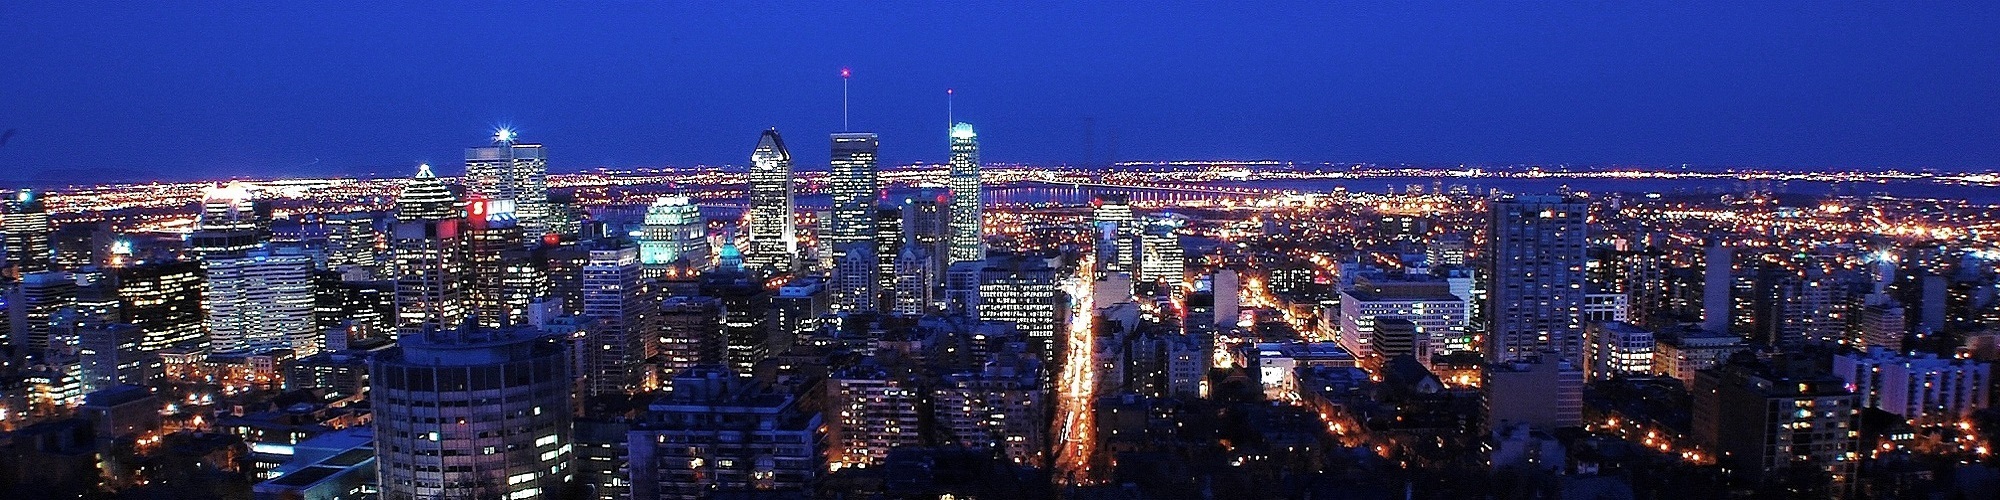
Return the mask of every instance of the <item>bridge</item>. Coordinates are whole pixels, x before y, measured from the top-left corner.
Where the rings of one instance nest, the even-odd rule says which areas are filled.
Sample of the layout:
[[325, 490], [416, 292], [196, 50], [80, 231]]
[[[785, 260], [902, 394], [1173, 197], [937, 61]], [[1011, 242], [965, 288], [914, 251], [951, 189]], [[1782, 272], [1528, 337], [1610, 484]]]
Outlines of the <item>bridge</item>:
[[1280, 194], [1286, 191], [1281, 189], [1173, 183], [1133, 183], [1117, 184], [1098, 181], [1084, 182], [1059, 182], [1036, 180], [1026, 180], [992, 187], [992, 189], [1033, 188], [1066, 188], [1084, 190], [1095, 192], [1159, 192], [1192, 193], [1249, 196], [1264, 196]]

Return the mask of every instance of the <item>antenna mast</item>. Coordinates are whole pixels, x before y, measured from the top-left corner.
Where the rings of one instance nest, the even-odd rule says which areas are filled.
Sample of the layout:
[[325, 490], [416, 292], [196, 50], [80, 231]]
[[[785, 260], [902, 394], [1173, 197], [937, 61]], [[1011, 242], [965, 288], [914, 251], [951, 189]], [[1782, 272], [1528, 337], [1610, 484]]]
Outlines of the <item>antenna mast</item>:
[[843, 132], [849, 131], [849, 80], [851, 77], [851, 70], [845, 67], [841, 69], [840, 75], [843, 83], [843, 100], [842, 104], [843, 110]]

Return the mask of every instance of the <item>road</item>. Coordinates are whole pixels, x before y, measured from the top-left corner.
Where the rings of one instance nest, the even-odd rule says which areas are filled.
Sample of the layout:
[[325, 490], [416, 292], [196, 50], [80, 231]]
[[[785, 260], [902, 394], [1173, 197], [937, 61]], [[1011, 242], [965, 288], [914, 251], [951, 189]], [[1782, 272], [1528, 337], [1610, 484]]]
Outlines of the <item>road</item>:
[[1056, 420], [1058, 441], [1057, 460], [1058, 479], [1065, 485], [1093, 485], [1097, 480], [1091, 468], [1091, 459], [1096, 444], [1094, 410], [1096, 378], [1094, 356], [1095, 339], [1093, 326], [1094, 310], [1091, 275], [1095, 263], [1093, 257], [1086, 255], [1078, 269], [1078, 274], [1064, 283], [1071, 300], [1063, 362], [1055, 385], [1058, 395]]

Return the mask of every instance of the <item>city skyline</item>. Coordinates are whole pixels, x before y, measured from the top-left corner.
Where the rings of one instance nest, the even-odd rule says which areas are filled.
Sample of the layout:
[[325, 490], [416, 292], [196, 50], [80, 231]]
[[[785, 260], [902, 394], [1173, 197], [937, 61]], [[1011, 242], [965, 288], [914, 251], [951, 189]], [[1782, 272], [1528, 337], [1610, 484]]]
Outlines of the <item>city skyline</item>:
[[[228, 19], [135, 6], [95, 10], [26, 5], [0, 18], [10, 50], [0, 62], [24, 70], [0, 77], [0, 90], [25, 98], [0, 109], [0, 128], [18, 131], [0, 151], [0, 183], [97, 175], [200, 177], [390, 174], [420, 161], [456, 169], [451, 144], [470, 144], [488, 127], [513, 126], [537, 142], [564, 144], [551, 169], [740, 163], [741, 131], [772, 127], [810, 135], [840, 130], [839, 68], [853, 67], [852, 127], [880, 132], [884, 165], [944, 159], [945, 89], [956, 89], [955, 118], [973, 123], [996, 145], [990, 163], [1081, 164], [1105, 161], [1242, 158], [1389, 163], [1723, 165], [1750, 167], [1988, 169], [2000, 163], [2000, 99], [1993, 99], [2000, 66], [1960, 48], [2000, 46], [2000, 36], [1980, 28], [2000, 18], [2000, 8], [1974, 3], [1917, 9], [1850, 8], [1802, 14], [1783, 7], [1729, 5], [1700, 7], [1576, 6], [1442, 8], [1434, 6], [1271, 6], [1227, 13], [1194, 6], [1132, 12], [1109, 6], [1058, 6], [1045, 13], [955, 5], [920, 14], [880, 5], [846, 11], [807, 7], [604, 6], [568, 10], [502, 6], [454, 16], [468, 26], [497, 26], [527, 15], [539, 20], [519, 37], [495, 38], [427, 28], [443, 9], [423, 6], [387, 11], [363, 7], [353, 16], [278, 6], [244, 9]], [[777, 41], [738, 41], [718, 34], [751, 26], [754, 20], [793, 30]], [[299, 34], [331, 30], [373, 42], [306, 42]], [[875, 18], [890, 20], [874, 38], [844, 35]], [[826, 165], [820, 147], [808, 147], [797, 162], [807, 170]], [[368, 50], [392, 42], [435, 48], [412, 51]], [[373, 13], [382, 25], [355, 24]], [[471, 68], [439, 78], [445, 68]]]
[[[0, 154], [0, 498], [396, 500], [940, 499], [1683, 498], [1986, 499], [2000, 484], [2000, 140], [2000, 34], [2000, 4], [1916, 9], [1764, 5], [1067, 5], [599, 4], [556, 8], [495, 2], [473, 8], [261, 5], [227, 9], [0, 7], [0, 92]], [[144, 168], [64, 165], [135, 157]]]

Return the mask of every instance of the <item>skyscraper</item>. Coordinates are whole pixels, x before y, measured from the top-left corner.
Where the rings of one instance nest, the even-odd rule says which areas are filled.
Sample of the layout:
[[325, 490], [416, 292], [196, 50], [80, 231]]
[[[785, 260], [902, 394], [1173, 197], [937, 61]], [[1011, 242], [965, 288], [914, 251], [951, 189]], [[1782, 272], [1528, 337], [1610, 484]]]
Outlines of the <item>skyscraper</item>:
[[381, 260], [377, 253], [376, 246], [380, 234], [375, 225], [376, 215], [368, 212], [352, 212], [328, 215], [322, 222], [326, 232], [326, 267], [361, 280], [371, 280], [382, 274]]
[[136, 325], [144, 334], [139, 347], [146, 351], [155, 351], [180, 343], [201, 338], [203, 330], [202, 293], [204, 286], [202, 265], [192, 261], [175, 261], [122, 267], [116, 269], [120, 322]]
[[657, 278], [671, 274], [676, 270], [684, 272], [699, 272], [710, 268], [710, 256], [706, 221], [700, 213], [700, 207], [692, 203], [689, 197], [680, 195], [660, 197], [647, 208], [639, 241], [640, 259], [646, 278]]
[[1047, 259], [1037, 256], [1007, 255], [990, 257], [981, 271], [978, 288], [977, 315], [980, 320], [1012, 323], [1029, 342], [1029, 348], [1048, 361], [1054, 356], [1057, 330], [1067, 319], [1067, 299], [1061, 288], [1056, 269]]
[[208, 317], [211, 351], [219, 353], [260, 354], [276, 349], [297, 348], [313, 345], [318, 335], [314, 320], [313, 259], [293, 249], [252, 251], [241, 255], [212, 256], [205, 263], [207, 278], [205, 309]]
[[547, 164], [544, 147], [540, 144], [516, 143], [514, 131], [502, 129], [496, 132], [491, 146], [467, 148], [466, 153], [466, 183], [470, 193], [484, 195], [490, 199], [513, 202], [521, 230], [522, 244], [530, 246], [537, 245], [542, 236], [550, 232], [550, 208], [547, 185]]
[[953, 125], [950, 130], [951, 148], [949, 179], [952, 196], [950, 211], [951, 230], [950, 245], [950, 262], [980, 261], [984, 259], [985, 251], [982, 233], [982, 228], [980, 162], [977, 138], [972, 125], [961, 122]]
[[745, 266], [760, 276], [791, 272], [796, 263], [798, 246], [797, 226], [794, 216], [794, 195], [791, 157], [776, 129], [768, 129], [762, 133], [751, 158], [748, 222], [749, 226], [749, 250], [744, 254]]
[[[820, 235], [832, 253], [837, 275], [832, 288], [837, 312], [849, 313], [873, 310], [879, 283], [876, 277], [880, 263], [872, 245], [878, 235], [875, 209], [879, 186], [877, 172], [878, 137], [872, 133], [837, 133], [832, 135], [832, 150], [829, 192], [833, 201], [829, 220], [822, 221], [829, 229]], [[864, 270], [862, 259], [849, 257], [857, 252], [867, 252], [870, 262]]]
[[268, 206], [259, 203], [243, 182], [232, 182], [227, 185], [207, 188], [196, 230], [189, 235], [189, 247], [197, 257], [205, 258], [213, 256], [238, 254], [263, 245], [268, 241]]
[[698, 296], [678, 296], [664, 299], [660, 312], [660, 337], [658, 341], [663, 373], [668, 377], [675, 377], [699, 365], [720, 365], [727, 362], [728, 341], [724, 335], [721, 303], [717, 298]]
[[460, 231], [462, 220], [456, 198], [435, 176], [427, 165], [423, 165], [415, 178], [408, 183], [397, 200], [397, 214], [392, 236], [392, 249], [396, 288], [396, 327], [398, 335], [420, 333], [427, 330], [456, 330], [465, 318], [464, 287], [465, 269]]
[[375, 356], [369, 372], [369, 399], [375, 411], [374, 432], [381, 498], [393, 500], [453, 498], [536, 499], [558, 496], [572, 475], [571, 377], [563, 342], [528, 326], [497, 330], [468, 327], [464, 330], [426, 332], [402, 336], [395, 348]]
[[876, 257], [871, 242], [847, 243], [836, 248], [836, 259], [830, 282], [831, 286], [834, 312], [841, 314], [852, 314], [877, 312], [879, 261]]
[[42, 201], [34, 191], [24, 189], [0, 201], [0, 236], [0, 254], [5, 256], [5, 263], [1, 267], [14, 267], [16, 275], [50, 270], [51, 257], [51, 230], [50, 221]]
[[549, 287], [541, 269], [532, 265], [529, 250], [520, 244], [522, 233], [514, 212], [516, 205], [511, 201], [487, 199], [482, 195], [473, 195], [466, 205], [466, 217], [462, 226], [466, 274], [465, 295], [468, 310], [483, 327], [496, 328], [528, 322], [528, 310], [531, 304], [548, 296]]
[[1583, 348], [1582, 308], [1585, 294], [1586, 229], [1587, 203], [1558, 196], [1509, 196], [1492, 200], [1487, 252], [1493, 281], [1489, 314], [1490, 335], [1485, 347], [1489, 362], [1512, 362], [1548, 353], [1573, 366], [1581, 365]]
[[643, 288], [637, 246], [623, 240], [604, 240], [601, 246], [590, 250], [587, 264], [583, 267], [583, 315], [598, 320], [599, 328], [592, 330], [585, 342], [584, 367], [589, 394], [618, 394], [641, 388], [646, 381], [643, 364], [658, 351], [657, 331], [652, 323], [655, 318], [652, 305]]
[[1116, 273], [1137, 273], [1136, 253], [1139, 231], [1136, 215], [1132, 209], [1127, 194], [1107, 193], [1093, 199], [1092, 220], [1097, 230], [1096, 241], [1097, 272], [1099, 276]]
[[920, 316], [939, 308], [936, 298], [936, 283], [941, 282], [934, 260], [927, 250], [913, 243], [905, 244], [895, 259], [893, 287], [894, 287], [892, 312], [898, 315], [909, 316]]

